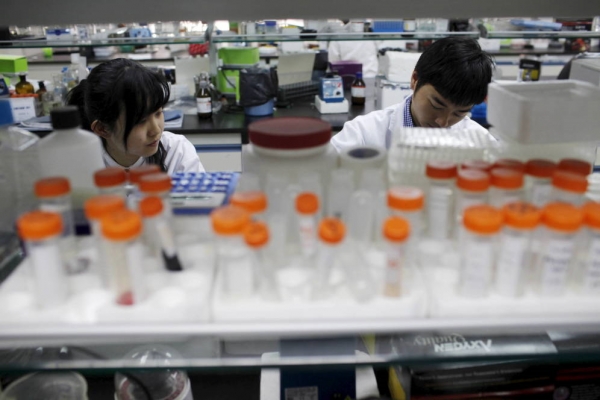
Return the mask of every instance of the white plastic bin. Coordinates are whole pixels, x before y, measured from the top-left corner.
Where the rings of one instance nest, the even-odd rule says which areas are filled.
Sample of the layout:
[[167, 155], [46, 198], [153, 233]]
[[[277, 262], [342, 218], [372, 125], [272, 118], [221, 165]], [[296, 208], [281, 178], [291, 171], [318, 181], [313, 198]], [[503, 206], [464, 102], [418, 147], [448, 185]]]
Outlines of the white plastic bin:
[[491, 83], [488, 88], [488, 121], [500, 134], [525, 144], [534, 143], [554, 143], [597, 140], [600, 123], [600, 88], [585, 82], [569, 80], [545, 81], [526, 83], [503, 84]]

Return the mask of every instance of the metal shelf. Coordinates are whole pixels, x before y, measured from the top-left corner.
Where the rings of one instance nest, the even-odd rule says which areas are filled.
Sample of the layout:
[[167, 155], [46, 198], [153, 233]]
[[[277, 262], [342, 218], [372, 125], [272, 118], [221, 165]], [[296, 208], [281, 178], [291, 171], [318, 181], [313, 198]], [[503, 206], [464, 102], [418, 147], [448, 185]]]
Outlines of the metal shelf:
[[433, 40], [451, 36], [456, 36], [478, 38], [479, 32], [410, 32], [388, 33], [379, 33], [375, 32], [361, 33], [309, 33], [297, 35], [283, 34], [271, 34], [239, 35], [223, 35], [213, 34], [212, 39], [215, 43], [244, 42], [266, 42], [289, 41], [338, 41], [389, 40]]
[[0, 52], [2, 48], [39, 48], [50, 47], [54, 48], [71, 47], [96, 47], [119, 46], [130, 45], [134, 46], [147, 45], [189, 44], [202, 44], [206, 42], [204, 36], [179, 36], [175, 37], [145, 38], [114, 38], [87, 40], [56, 40], [52, 41], [46, 40], [22, 40], [0, 41]]
[[517, 39], [526, 38], [530, 39], [537, 38], [547, 39], [570, 38], [600, 38], [600, 32], [574, 31], [490, 31], [485, 37], [489, 39]]

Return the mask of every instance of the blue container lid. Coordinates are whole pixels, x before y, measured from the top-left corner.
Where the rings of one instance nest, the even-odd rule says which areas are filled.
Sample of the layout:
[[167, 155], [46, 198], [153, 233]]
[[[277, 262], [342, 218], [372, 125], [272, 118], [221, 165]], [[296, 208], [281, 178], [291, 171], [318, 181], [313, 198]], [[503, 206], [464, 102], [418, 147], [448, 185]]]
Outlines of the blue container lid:
[[272, 20], [265, 20], [265, 25], [268, 26], [276, 26], [277, 22], [278, 21]]

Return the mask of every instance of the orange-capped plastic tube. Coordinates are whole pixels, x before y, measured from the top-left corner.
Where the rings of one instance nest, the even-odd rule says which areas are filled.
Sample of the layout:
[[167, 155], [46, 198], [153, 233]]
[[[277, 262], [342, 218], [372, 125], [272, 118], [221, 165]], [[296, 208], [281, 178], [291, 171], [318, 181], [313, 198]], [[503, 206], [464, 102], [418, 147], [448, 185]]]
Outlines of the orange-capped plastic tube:
[[319, 225], [319, 236], [321, 240], [327, 243], [332, 244], [338, 244], [344, 239], [345, 235], [345, 227], [344, 223], [340, 220], [336, 218], [324, 218]]
[[487, 205], [478, 205], [469, 207], [464, 210], [463, 217], [463, 223], [466, 228], [471, 231], [480, 234], [492, 234], [496, 233], [501, 229], [503, 221], [503, 216], [501, 212], [495, 208]]

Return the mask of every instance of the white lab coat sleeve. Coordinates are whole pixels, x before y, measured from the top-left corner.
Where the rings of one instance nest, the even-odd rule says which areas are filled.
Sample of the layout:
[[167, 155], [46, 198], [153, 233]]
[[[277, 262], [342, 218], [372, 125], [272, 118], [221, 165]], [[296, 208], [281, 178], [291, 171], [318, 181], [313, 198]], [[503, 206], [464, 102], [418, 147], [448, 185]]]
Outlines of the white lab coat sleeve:
[[333, 136], [330, 142], [336, 149], [339, 152], [351, 147], [361, 145], [386, 147], [386, 137], [388, 134], [388, 130], [393, 113], [394, 106], [386, 109], [372, 112], [366, 115], [356, 117], [352, 120], [345, 123], [343, 128], [340, 132]]
[[204, 172], [205, 170], [199, 158], [194, 146], [184, 135], [176, 134], [166, 131], [165, 131], [161, 140], [167, 152], [165, 162], [168, 174], [172, 174], [176, 172]]
[[336, 61], [341, 61], [341, 51], [339, 42], [334, 41], [329, 43], [328, 48], [328, 60], [329, 62]]

